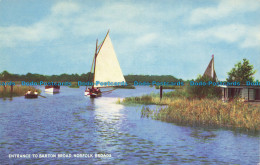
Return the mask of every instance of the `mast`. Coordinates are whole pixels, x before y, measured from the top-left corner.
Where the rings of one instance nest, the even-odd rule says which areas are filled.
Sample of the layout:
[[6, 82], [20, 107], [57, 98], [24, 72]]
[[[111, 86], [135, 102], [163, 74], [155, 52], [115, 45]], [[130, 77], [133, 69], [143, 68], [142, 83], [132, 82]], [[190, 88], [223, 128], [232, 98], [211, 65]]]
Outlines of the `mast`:
[[93, 80], [93, 84], [92, 89], [94, 87], [95, 77], [96, 61], [97, 53], [98, 42], [98, 38], [96, 41], [96, 48], [94, 58], [94, 67]]
[[213, 79], [214, 77], [214, 53], [212, 56], [212, 70], [211, 73]]
[[98, 49], [97, 56], [102, 47], [104, 42], [106, 39], [108, 35], [110, 30], [109, 29], [103, 41], [100, 46], [99, 51]]

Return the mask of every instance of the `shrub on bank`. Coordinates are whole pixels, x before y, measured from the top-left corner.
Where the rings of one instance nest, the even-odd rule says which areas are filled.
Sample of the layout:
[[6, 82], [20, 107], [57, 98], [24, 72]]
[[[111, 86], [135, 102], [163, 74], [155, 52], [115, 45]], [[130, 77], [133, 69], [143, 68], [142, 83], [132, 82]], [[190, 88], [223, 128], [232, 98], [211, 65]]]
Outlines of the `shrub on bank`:
[[[187, 86], [186, 93], [187, 91], [189, 93], [189, 97], [201, 99], [204, 98], [220, 98], [221, 96], [221, 89], [219, 87], [211, 85], [204, 85], [206, 86], [200, 85], [196, 85], [190, 86], [191, 85]], [[207, 76], [203, 76], [199, 75], [195, 82], [206, 82], [206, 83], [210, 81], [212, 82], [216, 82], [217, 81]]]

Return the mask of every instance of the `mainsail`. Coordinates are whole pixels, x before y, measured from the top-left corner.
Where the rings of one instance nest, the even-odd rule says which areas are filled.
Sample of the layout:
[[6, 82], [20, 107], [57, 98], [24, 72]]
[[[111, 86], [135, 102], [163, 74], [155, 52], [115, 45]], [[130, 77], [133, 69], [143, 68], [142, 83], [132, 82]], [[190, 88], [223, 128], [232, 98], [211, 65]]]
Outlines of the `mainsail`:
[[120, 82], [125, 82], [125, 79], [123, 75], [118, 61], [110, 38], [108, 32], [104, 40], [100, 46], [98, 48], [96, 54], [95, 67], [94, 72], [94, 87], [109, 87], [107, 86], [102, 86], [99, 84], [95, 84], [98, 81], [103, 83], [108, 82], [113, 82], [111, 83]]
[[212, 58], [206, 70], [205, 71], [203, 76], [207, 76], [214, 79], [215, 80], [217, 80], [217, 76], [214, 68], [214, 55], [212, 55]]

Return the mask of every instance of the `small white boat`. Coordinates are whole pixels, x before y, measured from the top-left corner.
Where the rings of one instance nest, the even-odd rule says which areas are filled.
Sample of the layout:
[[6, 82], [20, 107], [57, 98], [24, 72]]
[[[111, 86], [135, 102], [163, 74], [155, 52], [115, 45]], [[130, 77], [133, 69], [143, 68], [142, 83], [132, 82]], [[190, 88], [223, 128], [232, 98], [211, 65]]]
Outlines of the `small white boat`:
[[54, 86], [50, 85], [52, 86], [45, 86], [45, 92], [50, 93], [59, 93], [60, 89], [60, 86]]

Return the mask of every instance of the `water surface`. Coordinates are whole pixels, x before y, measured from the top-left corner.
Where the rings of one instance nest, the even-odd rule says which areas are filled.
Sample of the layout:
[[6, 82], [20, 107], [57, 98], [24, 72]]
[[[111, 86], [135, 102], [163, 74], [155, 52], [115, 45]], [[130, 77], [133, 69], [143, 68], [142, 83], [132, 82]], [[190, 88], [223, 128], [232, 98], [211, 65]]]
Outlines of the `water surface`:
[[[126, 106], [114, 103], [120, 98], [131, 96], [137, 96], [153, 92], [157, 93], [158, 90], [148, 87], [139, 87], [135, 90], [129, 89], [118, 89], [99, 98], [95, 99], [84, 97], [84, 88], [73, 88], [61, 87], [61, 93], [53, 95], [42, 93], [47, 98], [29, 99], [24, 99], [24, 97], [16, 97], [12, 99], [0, 99], [0, 164], [257, 164], [259, 157], [259, 136], [252, 136], [223, 129], [216, 129], [196, 128], [177, 125], [145, 118], [141, 118], [140, 110], [143, 106]], [[9, 158], [8, 154], [64, 154], [93, 154], [98, 153], [111, 154], [111, 158], [32, 158], [28, 159], [22, 158]]]

